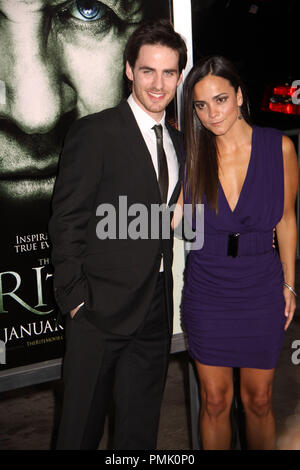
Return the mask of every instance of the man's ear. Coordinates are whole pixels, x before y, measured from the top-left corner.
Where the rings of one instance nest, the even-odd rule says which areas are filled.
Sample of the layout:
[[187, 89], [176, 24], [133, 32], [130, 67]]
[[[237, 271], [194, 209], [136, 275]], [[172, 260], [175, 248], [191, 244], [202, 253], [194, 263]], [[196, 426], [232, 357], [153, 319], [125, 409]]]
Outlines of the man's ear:
[[182, 83], [183, 77], [183, 73], [181, 73], [178, 79], [177, 86], [178, 86]]
[[126, 61], [126, 74], [127, 78], [131, 81], [133, 81], [133, 72], [131, 67], [128, 61]]

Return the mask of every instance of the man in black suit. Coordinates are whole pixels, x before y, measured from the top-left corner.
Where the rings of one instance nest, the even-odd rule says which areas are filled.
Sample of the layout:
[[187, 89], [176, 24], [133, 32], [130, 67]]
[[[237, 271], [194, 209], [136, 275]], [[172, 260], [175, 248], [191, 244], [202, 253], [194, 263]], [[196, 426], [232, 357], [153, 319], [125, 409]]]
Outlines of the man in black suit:
[[104, 422], [111, 396], [114, 390], [115, 413], [114, 449], [155, 449], [162, 396], [165, 382], [172, 329], [172, 235], [163, 237], [162, 218], [156, 209], [163, 203], [171, 205], [177, 201], [180, 189], [179, 181], [181, 142], [180, 133], [165, 122], [165, 108], [173, 100], [177, 87], [180, 83], [187, 56], [185, 43], [169, 22], [163, 20], [144, 24], [133, 33], [127, 44], [125, 52], [127, 78], [132, 82], [132, 92], [129, 98], [118, 106], [80, 119], [73, 124], [66, 138], [53, 198], [53, 213], [49, 227], [53, 248], [52, 258], [55, 269], [54, 284], [56, 300], [62, 313], [66, 315], [66, 353], [64, 363], [64, 405], [57, 445], [57, 449], [96, 449], [103, 433]]

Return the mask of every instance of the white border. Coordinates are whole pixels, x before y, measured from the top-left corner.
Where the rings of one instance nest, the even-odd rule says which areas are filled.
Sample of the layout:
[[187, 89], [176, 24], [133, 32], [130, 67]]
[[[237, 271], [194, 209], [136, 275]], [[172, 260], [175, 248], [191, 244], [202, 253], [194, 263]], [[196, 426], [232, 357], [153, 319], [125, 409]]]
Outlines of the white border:
[[[191, 0], [173, 0], [173, 20], [174, 28], [178, 33], [182, 35], [186, 43], [188, 52], [188, 58], [187, 65], [185, 69], [183, 75], [183, 79], [188, 73], [193, 65], [193, 53], [192, 30], [192, 15]], [[177, 94], [177, 106], [178, 112], [179, 128], [181, 128], [181, 105], [182, 89], [183, 83], [178, 87]]]
[[[173, 0], [173, 22], [174, 28], [184, 39], [186, 43], [188, 52], [188, 59], [186, 67], [183, 73], [183, 79], [187, 75], [193, 65], [193, 54], [192, 31], [192, 17], [191, 0]], [[174, 237], [174, 254], [172, 271], [173, 271], [174, 286], [173, 290], [174, 310], [174, 319], [173, 334], [182, 333], [181, 322], [181, 304], [183, 285], [183, 276], [185, 265], [185, 255], [184, 242]], [[181, 130], [181, 112], [182, 84], [178, 87], [177, 94], [178, 125]]]

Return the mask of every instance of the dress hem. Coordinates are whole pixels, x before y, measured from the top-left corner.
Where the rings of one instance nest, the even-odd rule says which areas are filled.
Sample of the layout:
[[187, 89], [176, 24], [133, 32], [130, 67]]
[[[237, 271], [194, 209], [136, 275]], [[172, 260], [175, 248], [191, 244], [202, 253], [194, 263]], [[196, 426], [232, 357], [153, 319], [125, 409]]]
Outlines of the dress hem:
[[277, 359], [276, 363], [271, 366], [264, 366], [245, 364], [234, 364], [230, 363], [230, 365], [227, 363], [220, 363], [216, 364], [215, 362], [211, 361], [212, 362], [205, 360], [201, 360], [193, 355], [190, 351], [188, 351], [191, 358], [199, 363], [203, 365], [218, 367], [241, 368], [259, 369], [262, 370], [271, 370], [276, 368], [277, 366], [278, 361]]

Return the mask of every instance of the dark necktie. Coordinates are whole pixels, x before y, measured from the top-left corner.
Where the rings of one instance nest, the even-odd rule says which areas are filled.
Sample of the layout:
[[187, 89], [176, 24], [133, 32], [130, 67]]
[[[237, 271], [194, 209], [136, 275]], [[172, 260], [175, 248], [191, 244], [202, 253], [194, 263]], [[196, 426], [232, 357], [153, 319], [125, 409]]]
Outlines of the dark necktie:
[[167, 161], [165, 153], [163, 146], [163, 129], [161, 125], [156, 125], [152, 128], [156, 135], [157, 145], [158, 167], [158, 182], [160, 190], [161, 195], [161, 199], [163, 203], [167, 203], [168, 187], [169, 184], [168, 179], [168, 168]]

